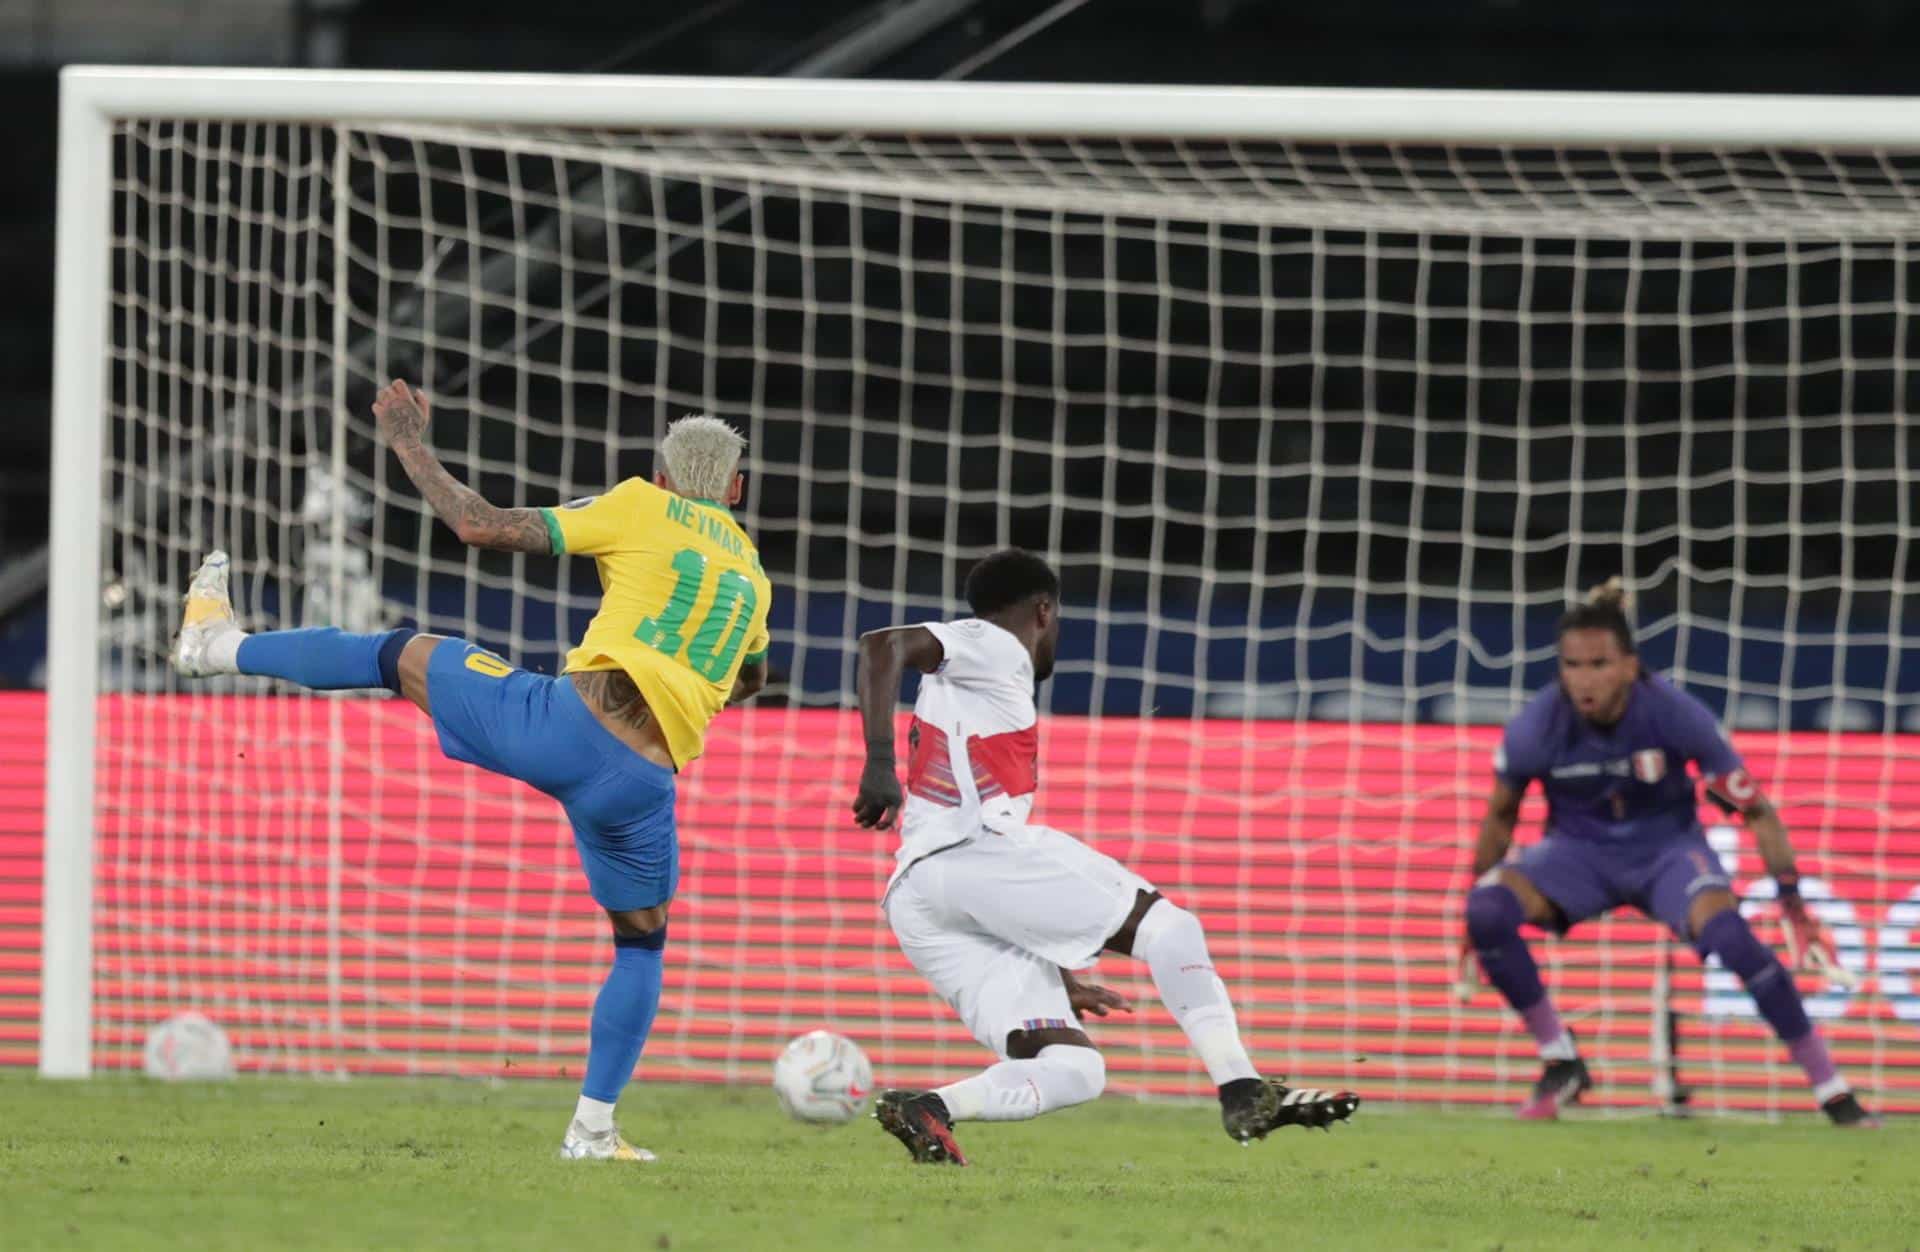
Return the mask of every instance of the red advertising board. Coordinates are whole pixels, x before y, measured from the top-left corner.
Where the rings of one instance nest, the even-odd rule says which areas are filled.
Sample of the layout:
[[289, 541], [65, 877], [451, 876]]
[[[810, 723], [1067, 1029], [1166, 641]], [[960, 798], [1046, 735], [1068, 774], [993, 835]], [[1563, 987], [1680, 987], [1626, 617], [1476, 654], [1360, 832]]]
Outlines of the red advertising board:
[[[95, 1063], [136, 1066], [146, 1029], [172, 1012], [197, 1007], [229, 1030], [241, 1065], [256, 1070], [576, 1076], [584, 1053], [584, 1022], [610, 949], [579, 872], [559, 806], [527, 788], [441, 758], [426, 721], [401, 701], [267, 696], [117, 696], [102, 698], [96, 768]], [[1529, 1042], [1489, 990], [1462, 1006], [1450, 994], [1468, 847], [1488, 788], [1492, 728], [1058, 718], [1044, 722], [1037, 819], [1079, 835], [1130, 864], [1202, 916], [1258, 1058], [1275, 1070], [1389, 1099], [1472, 1103], [1517, 1099], [1536, 1069]], [[681, 778], [682, 893], [673, 910], [666, 998], [641, 1073], [660, 1079], [756, 1080], [787, 1036], [824, 1023], [861, 1040], [885, 1083], [975, 1067], [985, 1057], [895, 950], [875, 903], [892, 860], [889, 836], [855, 829], [846, 813], [860, 752], [856, 720], [843, 710], [747, 709], [720, 718], [705, 756]], [[1740, 734], [1736, 741], [1782, 808], [1814, 891], [1829, 890], [1844, 958], [1866, 976], [1858, 992], [1813, 997], [1841, 1063], [1889, 1109], [1920, 1109], [1920, 740], [1896, 736]], [[1648, 1105], [1657, 930], [1624, 915], [1538, 945], [1549, 982], [1597, 1069], [1601, 1104]], [[0, 1063], [32, 1064], [36, 1051], [44, 696], [0, 694], [0, 734], [14, 749], [0, 765]], [[1675, 956], [1681, 1076], [1705, 1108], [1801, 1109], [1802, 1085], [1733, 982], [1703, 977], [1690, 950]], [[1117, 1089], [1202, 1094], [1208, 1085], [1133, 963], [1114, 958], [1098, 972], [1144, 1006], [1139, 1016], [1096, 1026]], [[1737, 886], [1760, 875], [1748, 837], [1724, 831]], [[1521, 838], [1537, 837], [1538, 805], [1530, 800]]]

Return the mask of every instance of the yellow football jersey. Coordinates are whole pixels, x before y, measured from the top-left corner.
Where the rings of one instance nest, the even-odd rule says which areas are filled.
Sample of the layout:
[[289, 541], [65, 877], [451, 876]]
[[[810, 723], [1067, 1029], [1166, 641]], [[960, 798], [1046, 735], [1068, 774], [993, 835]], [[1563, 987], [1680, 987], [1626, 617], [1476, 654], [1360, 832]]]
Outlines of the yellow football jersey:
[[725, 704], [741, 667], [764, 659], [769, 643], [767, 621], [772, 592], [756, 549], [723, 504], [678, 496], [640, 478], [629, 478], [600, 496], [543, 511], [554, 553], [595, 556], [604, 596], [580, 644], [568, 654], [563, 673], [620, 668], [631, 676], [659, 722], [676, 765], [683, 766], [703, 751], [705, 728]]

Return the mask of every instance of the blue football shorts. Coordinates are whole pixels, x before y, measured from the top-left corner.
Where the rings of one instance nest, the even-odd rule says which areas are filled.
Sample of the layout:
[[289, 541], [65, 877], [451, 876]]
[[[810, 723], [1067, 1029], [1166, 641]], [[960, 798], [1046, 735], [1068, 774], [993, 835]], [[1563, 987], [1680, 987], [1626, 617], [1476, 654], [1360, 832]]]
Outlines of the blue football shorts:
[[444, 755], [524, 782], [557, 799], [564, 807], [593, 898], [605, 909], [623, 911], [661, 906], [674, 896], [678, 878], [674, 772], [639, 756], [598, 722], [569, 681], [515, 668], [495, 655], [462, 640], [451, 639], [437, 646], [429, 662], [427, 685], [431, 715]]

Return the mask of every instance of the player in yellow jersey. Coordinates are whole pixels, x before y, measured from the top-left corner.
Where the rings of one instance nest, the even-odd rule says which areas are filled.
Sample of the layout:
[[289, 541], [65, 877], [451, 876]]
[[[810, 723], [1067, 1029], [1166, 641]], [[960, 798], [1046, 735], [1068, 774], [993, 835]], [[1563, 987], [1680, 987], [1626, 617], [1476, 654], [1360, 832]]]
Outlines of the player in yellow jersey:
[[239, 627], [228, 596], [228, 556], [211, 553], [191, 583], [172, 661], [182, 675], [245, 674], [274, 676], [319, 690], [387, 687], [430, 715], [446, 755], [526, 782], [563, 803], [592, 893], [612, 922], [616, 960], [593, 1009], [586, 1079], [561, 1151], [566, 1159], [654, 1159], [622, 1138], [613, 1122], [614, 1105], [638, 1061], [659, 1000], [668, 910], [679, 878], [674, 811], [674, 773], [701, 753], [706, 726], [725, 705], [754, 695], [765, 683], [771, 589], [754, 546], [728, 510], [740, 500], [743, 438], [723, 421], [698, 415], [673, 422], [658, 449], [655, 480], [627, 479], [604, 494], [556, 508], [496, 508], [451, 476], [424, 441], [430, 404], [423, 392], [397, 380], [380, 393], [373, 408], [381, 433], [431, 507], [468, 544], [486, 549], [594, 556], [603, 589], [601, 607], [558, 678], [531, 673], [461, 640], [400, 629], [365, 636], [321, 628], [248, 634]]

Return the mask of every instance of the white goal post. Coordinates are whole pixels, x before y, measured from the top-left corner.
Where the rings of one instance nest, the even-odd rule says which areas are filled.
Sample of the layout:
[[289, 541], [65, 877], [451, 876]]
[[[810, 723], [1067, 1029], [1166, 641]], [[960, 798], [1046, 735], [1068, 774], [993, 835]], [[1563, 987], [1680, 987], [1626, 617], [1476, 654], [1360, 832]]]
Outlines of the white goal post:
[[[591, 491], [670, 414], [705, 406], [746, 421], [790, 516], [750, 496], [748, 526], [791, 557], [768, 570], [792, 608], [785, 706], [725, 715], [744, 728], [683, 784], [694, 808], [751, 764], [779, 775], [768, 813], [712, 835], [706, 871], [715, 899], [755, 874], [791, 875], [692, 941], [706, 968], [657, 1037], [675, 1075], [722, 1079], [762, 1072], [767, 1035], [845, 1012], [891, 1070], [944, 1071], [967, 1054], [950, 1022], [923, 1036], [863, 897], [884, 853], [844, 834], [838, 793], [766, 748], [835, 756], [825, 710], [851, 703], [847, 648], [857, 627], [960, 608], [955, 569], [1005, 541], [1055, 552], [1088, 634], [1064, 665], [1047, 765], [1069, 802], [1046, 817], [1139, 860], [1204, 907], [1233, 986], [1257, 1003], [1250, 1030], [1315, 1080], [1387, 1074], [1385, 1097], [1481, 1101], [1524, 1080], [1528, 1061], [1498, 1007], [1446, 1008], [1460, 873], [1485, 775], [1486, 728], [1535, 685], [1550, 648], [1537, 629], [1607, 561], [1658, 592], [1643, 624], [1659, 658], [1759, 736], [1747, 750], [1798, 789], [1801, 842], [1846, 905], [1841, 946], [1892, 1008], [1828, 1002], [1897, 1104], [1920, 1106], [1920, 1062], [1908, 1040], [1920, 899], [1902, 770], [1915, 708], [1898, 588], [1910, 541], [1906, 249], [1920, 234], [1920, 99], [1028, 85], [74, 67], [62, 73], [39, 1072], [78, 1078], [127, 1048], [95, 1021], [99, 883], [95, 837], [109, 808], [131, 885], [113, 904], [166, 931], [165, 953], [114, 975], [130, 1032], [163, 1007], [244, 1004], [241, 1067], [467, 1072], [486, 1048], [566, 1072], [548, 1038], [573, 1028], [571, 956], [526, 954], [569, 886], [527, 848], [552, 842], [536, 804], [459, 817], [455, 839], [505, 823], [500, 848], [445, 872], [462, 897], [448, 918], [424, 893], [388, 928], [393, 805], [449, 822], [412, 739], [369, 767], [348, 740], [404, 733], [351, 701], [277, 704], [230, 742], [203, 728], [176, 736], [155, 649], [196, 509], [235, 544], [253, 622], [304, 625], [316, 611], [479, 634], [518, 661], [542, 655], [589, 597], [540, 570], [438, 557], [417, 505], [376, 456], [354, 461], [350, 337], [393, 338], [455, 373], [514, 372], [515, 402], [472, 396], [467, 472], [534, 504]], [[300, 888], [279, 900], [253, 890], [282, 850], [248, 831], [251, 796], [226, 794], [204, 815], [174, 794], [202, 765], [145, 780], [151, 760], [190, 736], [201, 761], [257, 743], [318, 790], [285, 794]], [[1556, 962], [1614, 1039], [1646, 1038], [1651, 958], [1601, 933]], [[1749, 1021], [1711, 1035], [1715, 1108], [1795, 1108], [1791, 1077]], [[259, 359], [230, 373], [182, 348], [180, 256], [218, 248], [210, 283], [257, 284], [258, 299], [194, 303], [192, 335], [258, 340]], [[218, 473], [179, 468], [222, 396], [277, 412]], [[1119, 1067], [1143, 1092], [1197, 1089], [1166, 1022], [1112, 1030], [1144, 1059]], [[527, 270], [651, 292], [661, 312], [545, 304]], [[1741, 456], [1771, 439], [1841, 448], [1837, 465], [1746, 465]], [[456, 330], [402, 323], [407, 293], [468, 303]], [[246, 495], [300, 456], [306, 494], [255, 507]], [[1694, 458], [1734, 524], [1688, 522]], [[452, 253], [498, 261], [509, 286], [441, 276]], [[225, 196], [236, 245], [195, 234], [194, 214]], [[1729, 1013], [1728, 988], [1682, 973], [1690, 1009]], [[909, 517], [909, 493], [980, 509], [926, 524]], [[642, 284], [622, 239], [656, 238], [660, 277]], [[519, 937], [496, 951], [467, 932], [467, 907]], [[604, 430], [571, 408], [585, 373], [609, 410]], [[1724, 328], [1757, 324], [1785, 347], [1720, 346]], [[254, 999], [275, 962], [299, 962], [298, 987]], [[1855, 574], [1853, 544], [1885, 546], [1888, 573]], [[1830, 529], [1850, 545], [1837, 569], [1805, 545]], [[621, 361], [652, 339], [653, 378], [623, 378]], [[576, 170], [649, 179], [636, 201]], [[757, 379], [738, 396], [712, 376], [730, 358]], [[1800, 375], [1846, 378], [1833, 401], [1800, 392]], [[1786, 552], [1778, 571], [1751, 566], [1748, 537]], [[1215, 813], [1211, 792], [1236, 785], [1263, 798]], [[511, 342], [482, 343], [483, 305], [508, 323]], [[589, 348], [528, 349], [547, 324]], [[805, 275], [845, 266], [849, 288], [822, 292]], [[1620, 282], [1624, 306], [1585, 293], [1595, 275]], [[1583, 356], [1589, 324], [1624, 361]], [[1755, 305], [1745, 274], [1786, 272]], [[1753, 401], [1741, 365], [1786, 398]], [[423, 992], [414, 962], [457, 972]], [[95, 762], [113, 752], [116, 784], [105, 799]], [[1622, 1066], [1666, 1083], [1664, 1056]], [[708, 259], [689, 277], [670, 265], [683, 248]], [[194, 851], [203, 820], [222, 832], [216, 851]], [[286, 128], [256, 141], [219, 128]], [[1854, 447], [1899, 451], [1863, 467]]]

